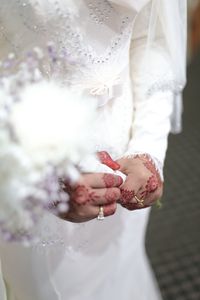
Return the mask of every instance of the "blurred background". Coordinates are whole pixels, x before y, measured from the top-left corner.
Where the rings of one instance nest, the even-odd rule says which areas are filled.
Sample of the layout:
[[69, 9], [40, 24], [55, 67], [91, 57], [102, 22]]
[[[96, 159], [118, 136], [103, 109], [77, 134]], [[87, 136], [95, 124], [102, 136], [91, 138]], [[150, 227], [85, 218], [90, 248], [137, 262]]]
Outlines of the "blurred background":
[[183, 132], [179, 135], [170, 135], [169, 140], [169, 145], [165, 167], [165, 189], [162, 208], [153, 208], [148, 229], [146, 247], [154, 270], [159, 283], [164, 300], [200, 300], [200, 0], [188, 0], [188, 82], [184, 92]]

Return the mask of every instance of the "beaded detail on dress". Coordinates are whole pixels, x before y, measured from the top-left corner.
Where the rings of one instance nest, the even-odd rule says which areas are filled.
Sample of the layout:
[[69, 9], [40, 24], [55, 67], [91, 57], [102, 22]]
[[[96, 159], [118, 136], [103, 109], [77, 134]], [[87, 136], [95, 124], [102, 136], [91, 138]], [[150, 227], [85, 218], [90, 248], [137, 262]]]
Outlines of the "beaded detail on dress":
[[[64, 1], [66, 5], [63, 5], [60, 0], [50, 1], [45, 4], [40, 0], [23, 0], [9, 1], [3, 0], [1, 11], [4, 16], [14, 12], [14, 21], [23, 27], [23, 31], [29, 31], [37, 38], [36, 42], [42, 44], [49, 41], [54, 42], [59, 50], [64, 55], [72, 56], [76, 60], [78, 56], [84, 64], [103, 64], [110, 60], [117, 50], [120, 50], [122, 45], [130, 37], [132, 26], [132, 21], [131, 16], [120, 14], [106, 1], [92, 0], [94, 1], [80, 1], [78, 5], [84, 14], [84, 18], [77, 22], [77, 18], [81, 18], [74, 12], [68, 9], [68, 0]], [[13, 40], [8, 39], [11, 30], [15, 30], [15, 25], [13, 22], [13, 28], [7, 28], [1, 24], [0, 29], [0, 38], [10, 45], [11, 51], [18, 52], [23, 43], [23, 36], [14, 36]], [[105, 48], [99, 47], [97, 41], [94, 37], [99, 31], [105, 29], [107, 26], [108, 35], [105, 34]], [[110, 20], [116, 18], [115, 28], [110, 28]], [[84, 19], [89, 23], [84, 29]]]
[[[64, 73], [60, 67], [60, 75], [57, 71], [57, 79], [64, 84], [71, 84], [85, 90], [95, 97], [98, 97], [100, 105], [104, 105], [109, 99], [116, 95], [115, 91], [121, 89], [119, 85], [123, 82], [122, 75], [124, 69], [128, 64], [128, 56], [132, 29], [135, 16], [133, 12], [120, 13], [106, 0], [101, 1], [97, 0], [79, 0], [75, 6], [72, 0], [53, 0], [49, 1], [39, 0], [6, 0], [2, 0], [0, 14], [0, 41], [7, 50], [1, 49], [0, 57], [4, 53], [12, 52], [21, 59], [34, 47], [44, 48], [49, 43], [54, 44], [57, 54], [66, 58], [70, 63], [72, 67], [71, 72]], [[43, 64], [42, 69], [49, 78], [51, 78], [51, 68], [47, 62]], [[13, 18], [11, 21], [8, 15], [13, 14]], [[99, 35], [101, 43], [98, 42], [97, 35]]]

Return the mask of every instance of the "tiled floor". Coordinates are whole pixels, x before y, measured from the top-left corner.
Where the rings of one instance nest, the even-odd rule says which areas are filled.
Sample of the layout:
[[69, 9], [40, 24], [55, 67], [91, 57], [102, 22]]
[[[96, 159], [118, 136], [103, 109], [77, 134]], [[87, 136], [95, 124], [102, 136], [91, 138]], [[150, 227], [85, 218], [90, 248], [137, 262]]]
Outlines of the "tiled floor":
[[200, 300], [200, 52], [188, 69], [188, 83], [184, 95], [184, 104], [185, 109], [184, 116], [184, 129], [182, 134], [177, 136], [170, 136], [165, 171], [165, 191], [163, 199], [163, 207], [160, 209], [154, 208], [152, 214], [147, 235], [147, 249], [154, 269], [160, 285], [164, 300]]

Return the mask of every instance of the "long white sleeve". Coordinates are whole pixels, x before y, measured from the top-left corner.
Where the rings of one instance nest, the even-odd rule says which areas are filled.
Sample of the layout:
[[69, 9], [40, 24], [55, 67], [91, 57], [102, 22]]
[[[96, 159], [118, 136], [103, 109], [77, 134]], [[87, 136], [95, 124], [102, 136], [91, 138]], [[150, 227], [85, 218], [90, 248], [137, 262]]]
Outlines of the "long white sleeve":
[[173, 99], [174, 97], [172, 89], [170, 89], [170, 83], [173, 79], [173, 75], [170, 67], [170, 63], [166, 53], [160, 48], [153, 48], [149, 56], [151, 69], [145, 70], [143, 63], [144, 46], [140, 46], [134, 47], [134, 42], [133, 40], [130, 52], [130, 63], [133, 95], [135, 110], [130, 142], [128, 148], [127, 154], [133, 154], [136, 152], [147, 153], [156, 158], [162, 163], [164, 162], [165, 155], [167, 147], [167, 140], [171, 125], [170, 119], [173, 108]]

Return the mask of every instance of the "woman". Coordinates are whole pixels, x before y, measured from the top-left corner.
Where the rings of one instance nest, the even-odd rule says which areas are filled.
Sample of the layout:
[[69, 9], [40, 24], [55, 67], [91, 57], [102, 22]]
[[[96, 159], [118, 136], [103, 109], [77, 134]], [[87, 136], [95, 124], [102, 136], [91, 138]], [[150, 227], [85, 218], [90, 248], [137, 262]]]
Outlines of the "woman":
[[[162, 195], [163, 184], [162, 170], [167, 144], [167, 137], [171, 127], [172, 112], [180, 99], [178, 95], [183, 88], [185, 81], [185, 0], [114, 0], [110, 1], [86, 0], [73, 1], [69, 0], [46, 1], [42, 0], [2, 0], [0, 11], [1, 32], [0, 39], [0, 54], [2, 58], [13, 52], [20, 57], [33, 47], [45, 48], [48, 43], [53, 41], [59, 52], [65, 51], [75, 61], [73, 72], [69, 74], [60, 72], [59, 80], [63, 83], [68, 82], [94, 96], [99, 103], [95, 134], [92, 138], [95, 151], [100, 152], [101, 164], [92, 164], [89, 160], [81, 163], [82, 175], [75, 187], [65, 182], [65, 188], [70, 194], [70, 210], [58, 218], [48, 212], [37, 228], [41, 241], [37, 246], [26, 248], [21, 245], [1, 245], [0, 249], [2, 268], [2, 299], [13, 300], [98, 300], [117, 299], [156, 300], [161, 298], [147, 259], [144, 247], [145, 232], [151, 205]], [[120, 177], [114, 173], [117, 168], [126, 176], [124, 183]], [[48, 63], [42, 67], [50, 77]], [[102, 151], [107, 151], [112, 158]]]

